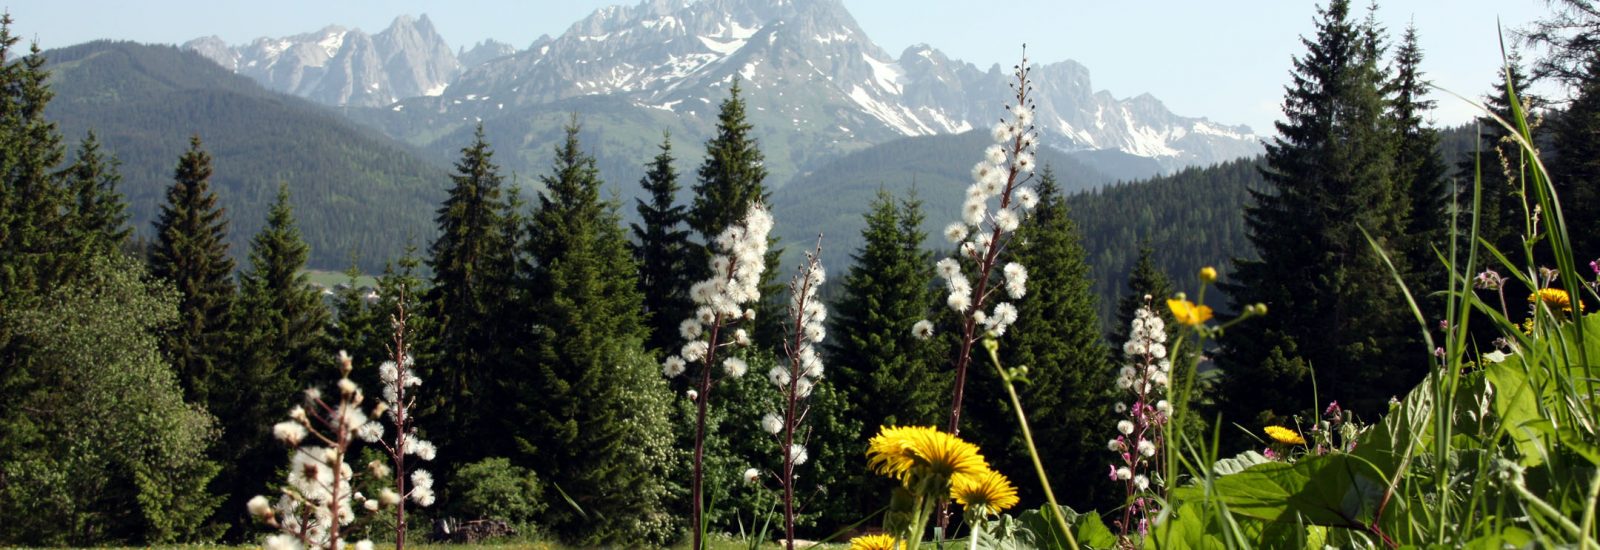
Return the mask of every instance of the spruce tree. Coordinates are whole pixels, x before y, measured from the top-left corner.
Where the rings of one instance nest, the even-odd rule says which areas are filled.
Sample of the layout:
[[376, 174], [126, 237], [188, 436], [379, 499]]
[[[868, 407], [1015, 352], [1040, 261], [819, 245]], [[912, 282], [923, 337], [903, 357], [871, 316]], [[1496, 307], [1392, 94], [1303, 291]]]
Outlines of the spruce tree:
[[235, 303], [228, 369], [221, 375], [229, 389], [212, 397], [213, 411], [222, 422], [223, 434], [215, 451], [224, 470], [213, 485], [226, 500], [219, 511], [238, 537], [250, 532], [253, 520], [244, 511], [244, 503], [281, 464], [270, 430], [285, 409], [295, 403], [296, 392], [315, 381], [314, 371], [327, 364], [332, 356], [327, 333], [328, 313], [320, 292], [310, 285], [303, 271], [309, 250], [296, 226], [286, 185], [281, 183], [263, 229], [252, 238], [248, 268], [240, 274], [240, 293]]
[[218, 410], [226, 398], [224, 363], [228, 354], [234, 289], [231, 279], [234, 263], [229, 256], [226, 242], [227, 220], [209, 183], [212, 174], [211, 159], [198, 135], [191, 137], [189, 149], [182, 155], [154, 226], [157, 238], [150, 257], [152, 275], [170, 282], [179, 293], [179, 321], [163, 338], [163, 350], [178, 372], [180, 382], [189, 400], [207, 404], [209, 409]]
[[511, 385], [507, 431], [516, 442], [521, 460], [543, 478], [555, 481], [583, 514], [568, 506], [550, 506], [544, 523], [562, 539], [581, 545], [663, 542], [669, 526], [664, 509], [672, 439], [666, 386], [642, 346], [645, 334], [641, 298], [636, 283], [637, 266], [629, 253], [615, 204], [600, 200], [601, 183], [594, 159], [579, 148], [579, 128], [575, 114], [562, 144], [557, 147], [552, 172], [541, 178], [545, 189], [530, 220], [524, 248], [528, 261], [519, 282], [529, 301], [528, 352], [515, 373], [505, 378]]
[[131, 229], [128, 225], [127, 205], [118, 189], [122, 178], [117, 169], [120, 163], [115, 157], [107, 157], [101, 149], [97, 136], [91, 130], [80, 143], [73, 162], [63, 174], [74, 200], [71, 212], [73, 239], [82, 250], [112, 252], [122, 250], [131, 235]]
[[[1414, 295], [1425, 297], [1444, 289], [1448, 270], [1441, 265], [1435, 252], [1447, 253], [1451, 203], [1452, 197], [1446, 181], [1447, 168], [1437, 151], [1439, 141], [1438, 130], [1427, 125], [1425, 117], [1435, 107], [1435, 102], [1426, 98], [1429, 90], [1420, 68], [1423, 58], [1416, 27], [1408, 27], [1396, 53], [1391, 71], [1389, 117], [1395, 133], [1394, 174], [1395, 182], [1403, 190], [1408, 211], [1404, 239], [1400, 244], [1412, 272], [1407, 281]], [[1440, 318], [1442, 311], [1436, 300], [1423, 299], [1428, 318]]]
[[1376, 416], [1390, 397], [1401, 395], [1423, 376], [1427, 351], [1411, 344], [1415, 331], [1407, 322], [1406, 307], [1381, 258], [1373, 252], [1363, 231], [1377, 240], [1404, 272], [1404, 258], [1395, 253], [1404, 236], [1404, 192], [1392, 182], [1393, 148], [1385, 116], [1374, 42], [1367, 29], [1351, 20], [1348, 0], [1333, 0], [1320, 14], [1315, 38], [1303, 40], [1309, 51], [1294, 61], [1293, 80], [1284, 102], [1285, 120], [1277, 125], [1279, 136], [1267, 142], [1265, 176], [1269, 188], [1252, 194], [1255, 203], [1246, 208], [1246, 223], [1260, 260], [1236, 260], [1235, 284], [1226, 286], [1236, 311], [1251, 303], [1265, 303], [1272, 314], [1232, 329], [1224, 340], [1223, 420], [1259, 430], [1260, 423], [1318, 406], [1313, 398], [1334, 399], [1365, 416]]
[[[1008, 367], [1027, 367], [1028, 384], [1018, 386], [1041, 455], [1050, 457], [1046, 467], [1050, 479], [1073, 479], [1085, 472], [1102, 470], [1105, 462], [1105, 419], [1111, 409], [1112, 366], [1109, 351], [1100, 333], [1097, 299], [1092, 289], [1080, 235], [1061, 194], [1054, 172], [1046, 166], [1037, 183], [1038, 205], [1020, 226], [1004, 252], [1005, 262], [1023, 265], [1027, 271], [1026, 293], [1018, 302], [1018, 320], [1003, 334], [1000, 347], [1002, 363]], [[1016, 479], [1025, 501], [1037, 505], [1044, 502], [1042, 494], [1029, 488], [1039, 487], [1022, 434], [1009, 407], [1000, 404], [1005, 393], [991, 365], [984, 365], [986, 375], [975, 378], [974, 394], [994, 397], [973, 403], [974, 417], [987, 417], [990, 428], [980, 433], [996, 469]], [[1061, 502], [1082, 510], [1106, 502], [1104, 483], [1074, 483], [1061, 486]]]
[[1567, 230], [1580, 266], [1600, 256], [1600, 207], [1600, 56], [1592, 56], [1579, 82], [1578, 93], [1566, 110], [1555, 122], [1552, 129], [1553, 144], [1556, 154], [1551, 164], [1552, 178], [1562, 196]]
[[462, 465], [504, 449], [487, 447], [480, 418], [495, 416], [488, 393], [495, 379], [503, 309], [509, 298], [507, 265], [511, 262], [504, 222], [508, 207], [502, 195], [502, 178], [481, 124], [476, 129], [472, 143], [462, 149], [447, 198], [436, 214], [439, 235], [431, 245], [428, 265], [433, 274], [430, 289], [424, 300], [424, 315], [433, 320], [432, 349], [418, 349], [434, 361], [419, 365], [436, 386], [425, 397], [424, 410], [419, 415], [440, 450], [441, 461]]
[[[706, 157], [698, 171], [698, 182], [693, 188], [695, 195], [688, 217], [689, 226], [701, 236], [701, 245], [691, 259], [692, 280], [703, 280], [709, 277], [710, 248], [705, 246], [746, 213], [750, 203], [757, 201], [770, 204], [770, 193], [763, 184], [767, 173], [763, 165], [763, 154], [752, 134], [753, 126], [747, 122], [739, 79], [735, 78], [729, 92], [729, 97], [721, 103], [715, 135], [706, 142]], [[772, 297], [782, 292], [782, 286], [773, 283], [782, 251], [778, 246], [770, 246], [761, 285], [762, 302], [757, 310], [755, 338], [760, 345], [769, 345], [782, 339], [782, 306]]]
[[[1154, 263], [1154, 250], [1146, 240], [1139, 245], [1139, 257], [1127, 280], [1128, 291], [1119, 298], [1116, 311], [1117, 319], [1110, 335], [1110, 343], [1119, 348], [1130, 339], [1130, 327], [1138, 309], [1148, 305], [1159, 315], [1167, 326], [1176, 327], [1176, 321], [1170, 310], [1164, 306], [1166, 300], [1172, 298], [1175, 292], [1171, 278]], [[1113, 355], [1120, 358], [1120, 352]]]
[[639, 266], [639, 289], [642, 294], [650, 332], [647, 346], [655, 350], [673, 350], [680, 341], [677, 326], [693, 312], [686, 291], [690, 283], [687, 254], [691, 250], [686, 227], [687, 207], [674, 203], [678, 189], [677, 174], [673, 166], [670, 137], [664, 135], [659, 154], [654, 158], [640, 184], [650, 198], [650, 203], [636, 198], [636, 210], [643, 224], [631, 224], [635, 243], [630, 243], [632, 253]]
[[61, 163], [64, 153], [55, 124], [44, 118], [44, 111], [53, 94], [47, 86], [48, 72], [43, 69], [45, 60], [35, 44], [29, 54], [14, 61], [10, 56], [18, 38], [10, 33], [11, 18], [6, 13], [0, 19], [0, 85], [0, 143], [4, 143], [5, 153], [0, 162], [0, 251], [0, 301], [13, 294], [31, 294], [63, 282], [82, 258], [72, 247], [68, 214], [72, 198], [53, 170]]
[[933, 423], [940, 419], [945, 391], [937, 382], [943, 357], [929, 353], [929, 343], [916, 339], [911, 326], [935, 312], [938, 299], [937, 290], [929, 285], [934, 276], [932, 254], [920, 247], [926, 235], [920, 226], [923, 219], [920, 200], [911, 199], [898, 200], [882, 189], [864, 217], [863, 245], [851, 255], [853, 263], [844, 277], [841, 296], [832, 314], [834, 336], [829, 342], [830, 378], [851, 405], [851, 416], [862, 422], [863, 438], [869, 437], [885, 425], [908, 425]]
[[[1523, 238], [1528, 232], [1527, 221], [1532, 203], [1526, 202], [1525, 187], [1530, 160], [1525, 152], [1512, 140], [1510, 132], [1492, 117], [1485, 116], [1478, 119], [1479, 147], [1457, 165], [1458, 177], [1465, 182], [1479, 181], [1481, 192], [1477, 222], [1479, 238], [1493, 246], [1516, 266], [1524, 265]], [[1512, 122], [1512, 95], [1513, 91], [1527, 113], [1531, 113], [1544, 106], [1544, 100], [1527, 92], [1529, 80], [1521, 68], [1520, 56], [1513, 52], [1504, 68], [1498, 72], [1498, 79], [1492, 91], [1486, 98], [1485, 107], [1501, 120]], [[1472, 208], [1471, 188], [1462, 192], [1463, 212]]]

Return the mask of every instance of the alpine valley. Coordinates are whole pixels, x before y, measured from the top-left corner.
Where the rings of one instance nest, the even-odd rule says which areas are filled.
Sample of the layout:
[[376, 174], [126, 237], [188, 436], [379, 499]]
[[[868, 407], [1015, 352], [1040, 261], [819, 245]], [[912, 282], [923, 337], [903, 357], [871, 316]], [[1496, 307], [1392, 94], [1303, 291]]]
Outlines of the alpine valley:
[[[672, 139], [680, 173], [690, 182], [721, 102], [738, 84], [765, 159], [777, 211], [792, 221], [779, 224], [785, 242], [812, 240], [823, 225], [835, 236], [858, 234], [867, 200], [836, 203], [824, 219], [806, 212], [843, 192], [854, 197], [879, 187], [898, 193], [913, 186], [930, 199], [959, 192], [979, 151], [970, 147], [920, 171], [872, 170], [878, 162], [977, 141], [947, 139], [970, 130], [985, 133], [1001, 113], [1009, 67], [981, 67], [950, 58], [931, 45], [914, 45], [895, 56], [874, 44], [839, 0], [647, 0], [636, 5], [606, 7], [573, 24], [559, 37], [542, 36], [524, 49], [491, 41], [452, 49], [427, 17], [402, 16], [376, 35], [334, 25], [309, 33], [231, 45], [216, 37], [197, 38], [180, 46], [268, 89], [322, 104], [329, 117], [382, 133], [436, 168], [447, 168], [481, 122], [500, 163], [526, 193], [537, 188], [537, 176], [546, 173], [563, 124], [576, 113], [583, 127], [584, 147], [597, 157], [602, 176], [629, 216], [645, 166], [666, 134]], [[1050, 150], [1040, 161], [1054, 165], [1069, 192], [1256, 155], [1262, 148], [1249, 128], [1174, 114], [1149, 94], [1121, 99], [1092, 87], [1089, 69], [1071, 60], [1032, 60], [1040, 140]], [[329, 258], [348, 258], [353, 251], [314, 251], [314, 262], [327, 269]], [[235, 204], [246, 213], [264, 211], [266, 193], [255, 193], [260, 204]], [[437, 192], [419, 190], [396, 200], [421, 200]], [[66, 87], [103, 84], [67, 78]], [[135, 226], [147, 226], [144, 210], [136, 209]], [[396, 252], [385, 249], [362, 252], [368, 258]], [[428, 204], [400, 206], [405, 211], [426, 211]], [[106, 92], [66, 91], [76, 97]], [[412, 242], [426, 243], [428, 235], [412, 235]], [[308, 202], [301, 211], [324, 208]]]

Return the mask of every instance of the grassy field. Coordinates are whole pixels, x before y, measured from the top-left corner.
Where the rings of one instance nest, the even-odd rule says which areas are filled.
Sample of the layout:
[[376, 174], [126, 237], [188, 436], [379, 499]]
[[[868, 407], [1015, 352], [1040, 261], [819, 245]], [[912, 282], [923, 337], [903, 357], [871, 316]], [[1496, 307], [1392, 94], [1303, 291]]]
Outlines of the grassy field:
[[[330, 288], [338, 284], [350, 282], [349, 278], [345, 273], [336, 271], [314, 270], [306, 270], [304, 273], [308, 276], [309, 280], [314, 284]], [[356, 278], [356, 287], [367, 286], [376, 287], [376, 278], [372, 276], [364, 275]]]

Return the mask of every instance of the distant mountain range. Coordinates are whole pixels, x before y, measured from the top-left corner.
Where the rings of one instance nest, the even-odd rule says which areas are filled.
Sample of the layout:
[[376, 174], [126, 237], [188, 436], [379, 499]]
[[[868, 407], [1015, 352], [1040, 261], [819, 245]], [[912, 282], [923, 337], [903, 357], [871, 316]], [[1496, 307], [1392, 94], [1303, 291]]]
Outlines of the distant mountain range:
[[[271, 88], [346, 109], [348, 115], [443, 157], [458, 149], [474, 124], [483, 120], [496, 142], [535, 152], [510, 165], [523, 174], [540, 172], [566, 112], [582, 112], [586, 122], [605, 129], [602, 163], [616, 166], [608, 178], [632, 183], [663, 130], [696, 144], [708, 136], [719, 103], [736, 77], [745, 90], [751, 120], [766, 145], [775, 188], [845, 154], [904, 137], [958, 133], [991, 125], [1007, 98], [1009, 70], [953, 60], [930, 45], [915, 45], [893, 57], [865, 34], [839, 0], [647, 0], [636, 5], [601, 8], [557, 37], [542, 37], [523, 50], [492, 42], [453, 52], [426, 18], [402, 17], [376, 36], [332, 26], [322, 31], [231, 46], [211, 36], [183, 45]], [[1033, 73], [1042, 143], [1065, 152], [1117, 151], [1146, 159], [1151, 170], [1166, 172], [1257, 154], [1261, 147], [1249, 128], [1173, 114], [1149, 94], [1121, 100], [1092, 86], [1087, 68], [1071, 60], [1038, 64]]]

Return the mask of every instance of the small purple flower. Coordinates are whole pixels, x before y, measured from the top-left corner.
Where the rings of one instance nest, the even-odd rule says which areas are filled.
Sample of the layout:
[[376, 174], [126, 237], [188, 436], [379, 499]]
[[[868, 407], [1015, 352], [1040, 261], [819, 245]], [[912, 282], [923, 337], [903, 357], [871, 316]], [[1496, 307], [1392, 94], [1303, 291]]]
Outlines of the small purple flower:
[[1264, 449], [1262, 453], [1264, 457], [1270, 460], [1276, 460], [1280, 457], [1271, 447]]
[[1600, 275], [1600, 259], [1595, 261], [1591, 261], [1589, 265], [1593, 271], [1596, 275]]

